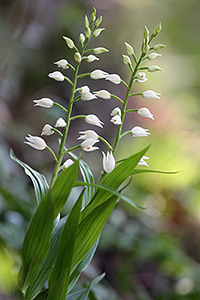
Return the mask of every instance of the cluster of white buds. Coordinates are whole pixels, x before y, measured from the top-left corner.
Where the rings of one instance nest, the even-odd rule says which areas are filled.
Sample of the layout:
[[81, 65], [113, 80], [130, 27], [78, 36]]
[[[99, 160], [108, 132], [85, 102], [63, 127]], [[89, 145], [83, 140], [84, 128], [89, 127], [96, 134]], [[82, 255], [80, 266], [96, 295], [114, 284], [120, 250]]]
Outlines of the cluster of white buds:
[[96, 70], [95, 70], [90, 73], [90, 77], [93, 79], [104, 79], [109, 81], [115, 84], [120, 84], [121, 82], [121, 77], [117, 74], [110, 74], [104, 71], [98, 69]]

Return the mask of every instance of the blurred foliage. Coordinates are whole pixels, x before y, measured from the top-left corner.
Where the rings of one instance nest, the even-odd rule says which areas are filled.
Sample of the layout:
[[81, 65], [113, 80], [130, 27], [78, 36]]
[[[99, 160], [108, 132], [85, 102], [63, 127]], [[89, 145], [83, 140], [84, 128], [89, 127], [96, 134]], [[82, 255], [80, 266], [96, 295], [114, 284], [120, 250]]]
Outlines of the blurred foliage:
[[[199, 227], [200, 187], [199, 162], [200, 129], [199, 80], [200, 43], [199, 36], [200, 21], [199, 16], [200, 4], [199, 0], [134, 0], [96, 0], [78, 1], [60, 0], [56, 1], [42, 0], [21, 0], [7, 1], [3, 0], [0, 4], [0, 184], [0, 233], [9, 251], [9, 259], [0, 256], [1, 262], [0, 279], [4, 273], [4, 281], [12, 268], [17, 269], [19, 265], [19, 253], [27, 226], [36, 204], [31, 184], [22, 171], [9, 157], [9, 149], [13, 148], [16, 156], [50, 178], [52, 167], [52, 160], [49, 154], [37, 152], [23, 144], [24, 136], [28, 133], [39, 135], [42, 127], [46, 122], [53, 124], [58, 116], [56, 109], [49, 110], [33, 108], [32, 100], [46, 96], [63, 103], [70, 93], [67, 84], [54, 82], [46, 77], [48, 73], [54, 70], [53, 62], [61, 58], [72, 59], [72, 53], [65, 45], [61, 37], [65, 35], [76, 40], [83, 27], [83, 15], [91, 13], [93, 5], [98, 9], [98, 15], [104, 15], [103, 26], [107, 28], [97, 41], [93, 41], [91, 46], [103, 46], [111, 50], [108, 54], [102, 54], [100, 62], [95, 62], [91, 65], [85, 65], [82, 71], [86, 72], [97, 68], [122, 75], [128, 81], [127, 68], [123, 65], [121, 56], [125, 51], [124, 40], [131, 44], [137, 52], [139, 48], [144, 25], [148, 26], [151, 31], [160, 20], [164, 28], [156, 42], [167, 44], [167, 48], [161, 51], [162, 57], [155, 62], [164, 69], [163, 73], [149, 74], [147, 83], [136, 86], [136, 91], [151, 89], [162, 93], [162, 101], [146, 100], [137, 97], [130, 108], [147, 106], [155, 116], [155, 122], [131, 114], [127, 119], [126, 128], [130, 128], [137, 124], [150, 129], [151, 134], [149, 138], [131, 139], [125, 136], [118, 155], [125, 157], [151, 143], [149, 153], [151, 169], [181, 172], [175, 175], [139, 174], [134, 176], [132, 185], [125, 192], [146, 209], [142, 212], [134, 211], [120, 203], [104, 230], [99, 250], [93, 264], [86, 270], [85, 277], [90, 278], [99, 273], [99, 268], [107, 273], [104, 285], [97, 286], [90, 295], [90, 299], [124, 299], [129, 300], [192, 299], [196, 300], [200, 298], [199, 281], [200, 244]], [[117, 105], [113, 100], [102, 106], [102, 100], [89, 103], [89, 108], [83, 103], [77, 105], [75, 113], [96, 112], [105, 121], [105, 129], [98, 132], [111, 141], [117, 129], [109, 123], [109, 113]], [[113, 87], [109, 82], [94, 81], [92, 90], [107, 89], [122, 97], [124, 92], [122, 85]], [[101, 153], [86, 153], [83, 157], [89, 164], [94, 172], [101, 166]], [[87, 127], [80, 122], [73, 123], [71, 130], [71, 146], [75, 143], [79, 130]], [[81, 84], [91, 84], [90, 79], [83, 79]], [[50, 136], [49, 140], [56, 148], [56, 142]]]

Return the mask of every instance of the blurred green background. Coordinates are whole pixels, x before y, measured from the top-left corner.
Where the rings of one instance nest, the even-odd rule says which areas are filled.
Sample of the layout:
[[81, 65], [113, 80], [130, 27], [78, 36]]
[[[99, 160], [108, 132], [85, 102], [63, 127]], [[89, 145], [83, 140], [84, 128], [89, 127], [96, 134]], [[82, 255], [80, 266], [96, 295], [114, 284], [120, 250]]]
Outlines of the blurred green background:
[[[122, 54], [126, 54], [124, 42], [130, 43], [139, 54], [145, 24], [151, 31], [161, 21], [164, 28], [154, 43], [165, 43], [167, 47], [159, 51], [163, 56], [147, 64], [158, 64], [165, 71], [148, 74], [149, 81], [135, 86], [136, 93], [150, 88], [162, 94], [161, 101], [136, 98], [130, 103], [129, 108], [148, 107], [155, 117], [155, 121], [145, 119], [132, 114], [127, 117], [125, 129], [129, 129], [137, 125], [150, 129], [151, 137], [134, 139], [127, 136], [123, 139], [117, 154], [118, 158], [126, 157], [151, 143], [148, 153], [150, 169], [168, 171], [181, 171], [175, 175], [148, 174], [136, 175], [126, 192], [135, 202], [147, 208], [141, 212], [135, 211], [121, 203], [117, 206], [103, 232], [99, 249], [93, 263], [86, 271], [83, 279], [89, 279], [93, 276], [106, 271], [106, 279], [90, 294], [91, 299], [133, 300], [166, 299], [200, 299], [200, 232], [200, 176], [199, 172], [200, 126], [200, 106], [199, 101], [200, 79], [200, 20], [199, 16], [200, 4], [199, 0], [81, 0], [77, 1], [61, 0], [1, 0], [0, 5], [0, 233], [8, 250], [9, 257], [2, 251], [0, 262], [0, 287], [2, 291], [0, 299], [15, 298], [15, 275], [10, 276], [10, 269], [15, 273], [20, 263], [19, 253], [30, 218], [36, 205], [31, 184], [19, 166], [12, 161], [9, 156], [10, 147], [14, 150], [16, 156], [50, 178], [53, 166], [51, 157], [48, 153], [36, 151], [23, 143], [26, 134], [39, 135], [45, 123], [54, 124], [61, 113], [55, 109], [49, 110], [33, 107], [33, 100], [48, 96], [63, 104], [70, 93], [70, 86], [65, 83], [58, 83], [48, 78], [47, 74], [55, 70], [54, 62], [62, 58], [73, 61], [73, 51], [68, 49], [62, 38], [63, 35], [70, 37], [75, 41], [84, 29], [83, 25], [84, 15], [92, 13], [92, 8], [96, 7], [98, 16], [103, 15], [103, 25], [106, 29], [100, 37], [91, 41], [91, 47], [103, 46], [111, 51], [100, 56], [100, 60], [91, 64], [83, 63], [82, 72], [100, 69], [113, 73], [117, 73], [128, 82], [130, 73], [122, 61]], [[117, 128], [109, 122], [111, 110], [119, 104], [114, 99], [109, 101], [99, 99], [90, 103], [80, 102], [76, 105], [74, 114], [95, 113], [105, 122], [104, 129], [97, 131], [112, 143]], [[125, 91], [122, 85], [116, 85], [100, 80], [94, 81], [83, 78], [80, 85], [89, 85], [93, 91], [100, 89], [106, 89], [123, 98]], [[101, 151], [85, 153], [83, 157], [88, 163], [96, 175], [102, 163]], [[74, 145], [78, 136], [78, 131], [89, 128], [81, 121], [73, 124], [70, 131], [69, 147]], [[58, 145], [53, 136], [47, 140], [54, 148]]]

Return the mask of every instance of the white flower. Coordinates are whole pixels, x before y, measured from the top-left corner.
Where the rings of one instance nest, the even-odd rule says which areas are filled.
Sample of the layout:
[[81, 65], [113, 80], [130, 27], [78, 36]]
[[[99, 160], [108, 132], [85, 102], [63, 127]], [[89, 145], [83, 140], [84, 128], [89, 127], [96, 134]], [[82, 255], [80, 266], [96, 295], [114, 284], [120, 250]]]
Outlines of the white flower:
[[106, 90], [100, 90], [96, 92], [93, 93], [98, 97], [104, 99], [111, 99], [111, 94]]
[[143, 98], [148, 99], [160, 99], [160, 97], [158, 97], [162, 94], [153, 91], [151, 90], [145, 90], [147, 91], [143, 92]]
[[152, 60], [160, 56], [163, 56], [161, 54], [155, 53], [154, 52], [148, 55], [148, 57], [149, 60]]
[[119, 75], [115, 74], [110, 74], [106, 75], [105, 79], [110, 81], [115, 84], [120, 84], [121, 83], [121, 79]]
[[98, 142], [99, 142], [99, 140], [93, 139], [87, 139], [85, 140], [80, 144], [82, 149], [83, 150], [87, 152], [89, 152], [99, 149], [98, 147], [93, 147], [94, 144]]
[[142, 157], [139, 162], [138, 165], [144, 165], [148, 167], [149, 167], [148, 163], [144, 160], [147, 159], [145, 160], [149, 159], [149, 157], [143, 156]]
[[74, 43], [71, 39], [64, 36], [63, 37], [63, 38], [67, 44], [67, 46], [71, 49], [73, 49], [75, 47]]
[[138, 72], [136, 76], [137, 78], [137, 82], [141, 83], [146, 81], [149, 79], [147, 78], [146, 77], [146, 73], [142, 72]]
[[99, 58], [94, 55], [89, 55], [86, 60], [88, 62], [92, 62], [96, 60], [99, 60]]
[[59, 118], [56, 122], [55, 127], [65, 127], [67, 124], [63, 118]]
[[96, 54], [100, 54], [104, 52], [109, 52], [109, 50], [103, 47], [98, 47], [96, 48], [92, 51]]
[[118, 107], [117, 107], [113, 109], [111, 113], [112, 117], [113, 116], [119, 115], [121, 118], [121, 109]]
[[135, 126], [135, 127], [131, 129], [131, 135], [134, 137], [142, 137], [150, 135], [150, 134], [149, 131], [148, 133], [149, 129], [145, 129], [141, 127], [137, 126]]
[[45, 127], [42, 128], [42, 132], [41, 135], [45, 135], [48, 136], [53, 134], [55, 132], [51, 129], [53, 128], [51, 125], [47, 124], [43, 126]]
[[85, 121], [89, 124], [90, 124], [103, 128], [103, 124], [104, 124], [96, 115], [92, 114], [89, 114], [91, 115], [87, 115], [85, 118]]
[[53, 63], [57, 65], [57, 66], [63, 68], [61, 69], [65, 69], [70, 68], [68, 66], [68, 62], [66, 59], [62, 59], [56, 62]]
[[80, 53], [78, 52], [77, 51], [74, 55], [74, 58], [76, 62], [81, 62], [82, 58]]
[[85, 41], [85, 37], [83, 33], [80, 33], [79, 38], [80, 42], [83, 44]]
[[79, 93], [81, 94], [85, 92], [89, 92], [90, 90], [91, 89], [87, 86], [82, 86], [84, 87], [79, 88]]
[[65, 77], [64, 76], [61, 72], [57, 71], [51, 73], [49, 73], [48, 76], [49, 77], [57, 81], [64, 81]]
[[92, 100], [97, 98], [95, 95], [88, 91], [83, 92], [81, 94], [81, 98], [83, 101], [87, 101]]
[[106, 156], [104, 152], [102, 152], [103, 156], [103, 168], [105, 172], [110, 173], [115, 167], [115, 160], [113, 155], [111, 151], [110, 150], [110, 154], [107, 150], [107, 154]]
[[111, 122], [115, 124], [115, 125], [119, 125], [123, 122], [121, 122], [121, 117], [118, 115], [116, 115], [112, 117], [110, 121]]
[[125, 44], [128, 55], [130, 55], [130, 56], [134, 54], [134, 50], [132, 46], [126, 42], [125, 43]]
[[98, 140], [98, 136], [99, 137], [97, 133], [95, 131], [91, 130], [87, 130], [85, 131], [81, 131], [78, 133], [82, 134], [79, 138], [78, 136], [78, 140], [81, 139], [85, 140], [87, 139], [91, 139]]
[[105, 30], [105, 28], [98, 28], [100, 29], [96, 29], [93, 34], [94, 37], [98, 37], [103, 30]]
[[28, 133], [28, 137], [24, 137], [29, 141], [27, 142], [28, 141], [23, 142], [38, 150], [43, 150], [45, 149], [47, 145], [45, 141], [41, 138], [36, 136], [32, 136], [29, 134]]
[[90, 77], [93, 79], [102, 79], [107, 78], [105, 77], [109, 74], [108, 73], [98, 69], [96, 70], [95, 70], [90, 73]]
[[130, 58], [126, 55], [122, 55], [123, 59], [123, 61], [126, 65], [130, 65], [129, 64], [131, 65], [131, 62]]
[[64, 162], [63, 166], [63, 170], [64, 170], [70, 167], [74, 162], [72, 159], [68, 159]]
[[155, 65], [151, 65], [153, 66], [148, 67], [148, 71], [150, 72], [163, 71], [161, 68]]
[[153, 120], [154, 120], [154, 118], [152, 114], [151, 113], [148, 108], [143, 107], [143, 108], [138, 109], [138, 111], [137, 111], [140, 116], [150, 118]]
[[33, 100], [34, 103], [37, 103], [33, 106], [40, 106], [45, 108], [49, 108], [53, 107], [54, 103], [50, 98], [42, 98], [38, 100]]

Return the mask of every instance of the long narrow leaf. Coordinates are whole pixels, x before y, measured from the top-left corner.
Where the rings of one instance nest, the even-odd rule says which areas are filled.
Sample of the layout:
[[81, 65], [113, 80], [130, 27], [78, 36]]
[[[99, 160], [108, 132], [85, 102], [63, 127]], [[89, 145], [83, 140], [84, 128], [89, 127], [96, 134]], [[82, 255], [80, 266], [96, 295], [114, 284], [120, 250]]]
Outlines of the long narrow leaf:
[[76, 283], [82, 271], [83, 272], [85, 270], [91, 261], [93, 257], [99, 242], [100, 237], [100, 235], [91, 249], [88, 253], [82, 260], [75, 268], [70, 277], [70, 283], [68, 288], [68, 292], [71, 291], [71, 290]]
[[23, 167], [26, 174], [27, 175], [29, 176], [32, 181], [34, 188], [36, 198], [38, 205], [41, 201], [41, 200], [44, 196], [48, 190], [49, 186], [45, 177], [45, 176], [36, 171], [26, 164], [24, 163], [20, 160], [16, 158], [12, 149], [10, 151], [10, 155], [11, 159], [15, 161], [17, 163], [22, 167]]
[[103, 203], [95, 208], [79, 225], [77, 235], [76, 241], [74, 249], [74, 253], [72, 267], [72, 271], [76, 265], [85, 257], [92, 247], [97, 239], [103, 228], [115, 205], [117, 200], [117, 196], [113, 196]]
[[[101, 185], [109, 187], [116, 191], [119, 187], [133, 172], [138, 163], [147, 150], [148, 150], [149, 146], [147, 147], [141, 151], [131, 156], [118, 165], [114, 170], [105, 177], [104, 177], [100, 183]], [[82, 220], [98, 205], [102, 203], [107, 200], [110, 196], [111, 192], [105, 189], [98, 189], [93, 197], [92, 201], [89, 204], [82, 212], [81, 215], [81, 220]]]
[[132, 174], [132, 175], [144, 173], [152, 173], [165, 174], [169, 174], [167, 175], [173, 174], [177, 174], [181, 172], [179, 171], [173, 171], [175, 172], [171, 171], [160, 171], [156, 170], [144, 169], [135, 169]]
[[67, 291], [68, 287], [72, 261], [74, 250], [74, 248], [79, 220], [80, 213], [82, 204], [83, 192], [85, 191], [82, 191], [77, 201], [69, 215], [61, 235], [59, 246], [56, 263], [50, 277], [49, 282], [49, 291], [48, 295], [47, 300], [53, 300], [57, 299], [62, 300], [66, 299]]
[[87, 289], [86, 287], [86, 289], [82, 295], [77, 298], [77, 300], [87, 300], [88, 298], [89, 293], [92, 288], [97, 284], [105, 277], [105, 273], [103, 273], [103, 274], [99, 276], [92, 280], [92, 281], [88, 287]]
[[63, 217], [59, 222], [54, 229], [51, 236], [51, 240], [50, 247], [45, 259], [42, 264], [40, 269], [35, 279], [29, 287], [25, 295], [25, 300], [31, 300], [33, 299], [39, 294], [43, 287], [52, 269], [52, 267], [56, 259], [59, 245], [59, 240], [64, 226], [67, 219], [67, 217]]

